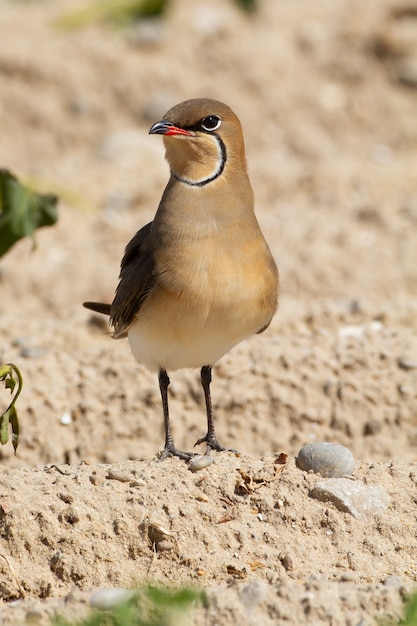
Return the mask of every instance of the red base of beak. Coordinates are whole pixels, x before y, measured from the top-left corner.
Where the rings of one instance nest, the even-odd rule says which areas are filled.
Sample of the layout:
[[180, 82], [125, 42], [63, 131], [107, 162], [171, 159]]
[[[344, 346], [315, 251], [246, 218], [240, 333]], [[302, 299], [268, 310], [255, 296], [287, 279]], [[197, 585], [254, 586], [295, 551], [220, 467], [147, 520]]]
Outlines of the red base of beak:
[[190, 132], [184, 129], [177, 127], [173, 126], [173, 127], [168, 128], [164, 135], [169, 136], [178, 135], [182, 135], [191, 136]]
[[192, 136], [192, 133], [189, 131], [175, 126], [173, 123], [166, 120], [162, 120], [157, 122], [150, 128], [149, 133], [152, 134], [159, 134], [167, 136], [183, 135], [188, 136]]

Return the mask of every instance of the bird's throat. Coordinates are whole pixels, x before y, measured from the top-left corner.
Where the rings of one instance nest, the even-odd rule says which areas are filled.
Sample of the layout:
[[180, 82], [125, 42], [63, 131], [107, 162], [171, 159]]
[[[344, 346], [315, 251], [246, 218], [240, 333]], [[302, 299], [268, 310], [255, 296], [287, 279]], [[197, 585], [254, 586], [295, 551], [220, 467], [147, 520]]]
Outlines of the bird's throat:
[[170, 165], [172, 176], [178, 181], [190, 186], [200, 187], [204, 186], [218, 178], [223, 172], [227, 158], [225, 146], [221, 139], [218, 136], [212, 135], [211, 136], [197, 137], [192, 139], [188, 138], [169, 138], [165, 141], [166, 149], [166, 157]]

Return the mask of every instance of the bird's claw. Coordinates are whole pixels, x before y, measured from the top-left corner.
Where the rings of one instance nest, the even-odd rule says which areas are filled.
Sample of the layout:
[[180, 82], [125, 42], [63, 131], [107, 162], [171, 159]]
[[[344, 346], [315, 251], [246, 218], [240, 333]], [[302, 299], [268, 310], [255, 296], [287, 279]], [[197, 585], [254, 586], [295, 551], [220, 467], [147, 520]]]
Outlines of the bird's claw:
[[159, 457], [158, 462], [164, 461], [167, 457], [177, 457], [187, 462], [191, 460], [197, 454], [193, 453], [184, 452], [176, 448], [174, 445], [169, 444], [164, 447], [162, 452]]
[[201, 438], [195, 442], [194, 447], [206, 442], [206, 450], [205, 454], [208, 455], [214, 450], [218, 452], [226, 451], [231, 452], [238, 454], [238, 451], [233, 449], [227, 448], [221, 445], [218, 440], [216, 436], [209, 436], [208, 433], [205, 437]]

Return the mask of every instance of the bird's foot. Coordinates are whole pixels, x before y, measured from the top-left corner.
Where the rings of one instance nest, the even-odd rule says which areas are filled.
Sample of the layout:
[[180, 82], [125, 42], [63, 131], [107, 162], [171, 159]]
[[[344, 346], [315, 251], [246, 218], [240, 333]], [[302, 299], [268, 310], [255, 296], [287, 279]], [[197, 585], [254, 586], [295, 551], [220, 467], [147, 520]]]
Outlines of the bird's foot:
[[178, 449], [172, 444], [166, 444], [158, 460], [159, 463], [168, 457], [175, 456], [187, 462], [191, 460], [195, 455], [195, 453], [190, 453], [184, 452]]
[[195, 447], [203, 443], [206, 443], [206, 450], [205, 455], [209, 455], [212, 450], [219, 452], [226, 451], [232, 452], [238, 455], [238, 451], [233, 449], [227, 448], [221, 445], [217, 439], [216, 435], [211, 435], [207, 434], [206, 436], [197, 440], [193, 447]]

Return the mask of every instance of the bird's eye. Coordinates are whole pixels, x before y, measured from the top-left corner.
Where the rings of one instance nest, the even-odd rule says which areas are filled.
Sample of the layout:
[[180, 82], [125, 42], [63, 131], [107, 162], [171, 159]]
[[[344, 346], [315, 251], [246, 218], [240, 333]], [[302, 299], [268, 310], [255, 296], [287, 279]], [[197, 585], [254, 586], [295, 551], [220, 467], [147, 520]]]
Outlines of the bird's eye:
[[215, 115], [210, 115], [206, 117], [201, 121], [201, 128], [207, 132], [211, 132], [216, 130], [220, 127], [221, 123], [221, 119], [219, 116]]

